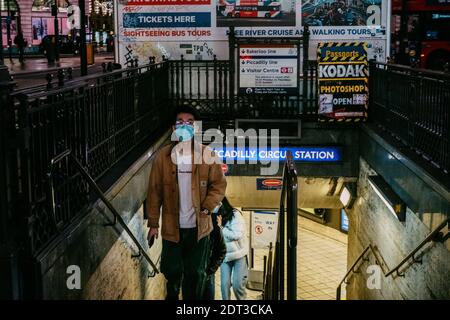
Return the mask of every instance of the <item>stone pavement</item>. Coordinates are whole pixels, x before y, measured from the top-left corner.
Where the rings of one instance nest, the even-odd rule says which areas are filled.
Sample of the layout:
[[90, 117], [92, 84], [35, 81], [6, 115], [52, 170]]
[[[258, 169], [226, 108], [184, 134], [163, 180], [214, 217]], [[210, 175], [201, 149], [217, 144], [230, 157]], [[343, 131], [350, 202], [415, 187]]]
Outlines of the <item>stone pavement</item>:
[[[18, 75], [53, 71], [59, 68], [70, 68], [68, 67], [76, 68], [80, 67], [80, 56], [67, 56], [65, 57], [61, 57], [59, 62], [56, 62], [52, 64], [48, 64], [48, 60], [44, 57], [40, 58], [26, 58], [23, 65], [20, 63], [18, 59], [14, 58], [11, 61], [9, 58], [5, 57], [4, 61], [6, 66], [9, 68], [10, 73], [14, 75]], [[113, 62], [114, 57], [112, 53], [104, 53], [100, 54], [96, 54], [94, 58], [95, 65], [103, 63]]]

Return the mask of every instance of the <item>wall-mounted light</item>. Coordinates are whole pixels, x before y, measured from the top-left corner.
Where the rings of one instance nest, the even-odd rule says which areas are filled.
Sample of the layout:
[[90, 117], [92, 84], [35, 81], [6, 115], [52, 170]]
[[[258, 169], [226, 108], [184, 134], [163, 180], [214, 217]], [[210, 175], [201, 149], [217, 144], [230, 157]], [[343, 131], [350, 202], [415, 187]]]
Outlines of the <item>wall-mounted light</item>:
[[368, 176], [369, 183], [373, 189], [385, 204], [389, 210], [399, 221], [404, 222], [406, 218], [406, 205], [401, 199], [381, 176], [378, 175]]
[[352, 182], [345, 182], [342, 187], [339, 198], [344, 207], [348, 209], [351, 209], [355, 200], [357, 196], [356, 191], [356, 183]]

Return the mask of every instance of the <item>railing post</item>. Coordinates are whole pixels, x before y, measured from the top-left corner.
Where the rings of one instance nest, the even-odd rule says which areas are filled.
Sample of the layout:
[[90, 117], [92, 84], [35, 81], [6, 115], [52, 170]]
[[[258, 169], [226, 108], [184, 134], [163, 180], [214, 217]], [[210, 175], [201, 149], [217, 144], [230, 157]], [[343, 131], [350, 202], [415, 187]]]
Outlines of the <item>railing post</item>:
[[424, 92], [422, 91], [423, 87], [423, 74], [421, 74], [415, 70], [414, 71], [415, 75], [409, 78], [411, 82], [410, 86], [411, 88], [410, 101], [407, 110], [409, 111], [408, 118], [408, 144], [414, 148], [419, 147], [416, 138], [415, 125], [416, 127], [416, 118], [420, 122], [424, 120], [423, 115], [416, 114], [418, 113], [422, 106], [417, 105], [421, 101], [420, 97]]
[[278, 300], [284, 300], [284, 287], [285, 289], [284, 282], [284, 252], [285, 252], [284, 248], [285, 240], [284, 241], [285, 233], [285, 205], [284, 203], [285, 199], [282, 199], [282, 204], [280, 208], [279, 219], [279, 244], [278, 253], [276, 250], [275, 257], [278, 259], [275, 262], [276, 266], [278, 269], [276, 280], [277, 288], [275, 291], [276, 295], [279, 292]]
[[234, 102], [235, 80], [235, 50], [236, 42], [235, 31], [234, 26], [230, 26], [228, 33], [229, 45], [229, 100], [229, 110], [234, 113], [234, 107], [235, 109]]
[[217, 75], [218, 69], [218, 64], [216, 55], [214, 55], [213, 60], [213, 75], [212, 73], [213, 81], [213, 94], [214, 108], [217, 109], [218, 101], [218, 79]]
[[310, 35], [309, 26], [305, 24], [303, 32], [303, 44], [302, 46], [303, 50], [302, 73], [302, 110], [304, 113], [306, 109], [307, 111], [307, 102], [308, 94], [307, 96], [308, 65], [309, 41]]
[[184, 55], [181, 55], [180, 63], [180, 67], [181, 71], [179, 74], [181, 87], [181, 99], [184, 100], [185, 98], [185, 94], [184, 77]]
[[[134, 123], [134, 139], [133, 144], [136, 144], [137, 141], [139, 141], [139, 137], [140, 129], [138, 120], [140, 116], [139, 111], [139, 103], [141, 92], [138, 90], [141, 88], [140, 84], [142, 80], [146, 77], [139, 72], [137, 72], [132, 76], [133, 82], [133, 91], [132, 89], [133, 95], [133, 99]], [[150, 92], [155, 87], [151, 84], [151, 88], [146, 89]], [[151, 104], [151, 100], [146, 103]], [[152, 72], [147, 69], [146, 73], [147, 72]]]
[[10, 200], [11, 190], [9, 190], [10, 171], [9, 162], [9, 149], [8, 149], [11, 132], [13, 125], [11, 115], [12, 107], [11, 94], [14, 84], [11, 80], [7, 67], [0, 64], [0, 128], [2, 128], [0, 135], [0, 270], [3, 270], [0, 274], [0, 300], [20, 299], [21, 295], [18, 262], [19, 257], [18, 246], [11, 241], [18, 236], [12, 233], [11, 223]]
[[297, 174], [291, 153], [289, 152], [287, 156], [288, 175], [287, 202], [287, 239], [288, 243], [287, 250], [287, 300], [296, 300], [297, 296], [297, 230], [298, 226], [297, 211], [297, 191], [298, 187], [297, 180]]
[[341, 285], [339, 285], [336, 292], [336, 300], [339, 300], [337, 301], [341, 300]]
[[[450, 173], [450, 108], [447, 107], [443, 113], [443, 121], [444, 125], [443, 126], [442, 138], [441, 149], [441, 163], [444, 169], [448, 173]], [[445, 82], [447, 86], [443, 88], [444, 93], [444, 97], [441, 99], [446, 99], [450, 105], [450, 78]], [[450, 217], [450, 208], [448, 214]], [[450, 227], [450, 221], [449, 223], [449, 229]]]
[[[119, 108], [124, 107], [120, 104], [121, 100], [116, 98], [120, 96], [120, 94], [115, 92], [115, 83], [119, 82], [114, 82], [111, 76], [105, 88], [107, 93], [105, 98], [106, 104], [105, 110], [106, 116], [105, 127], [107, 134], [108, 138], [106, 142], [108, 146], [107, 148], [108, 152], [107, 160], [108, 166], [114, 162], [116, 149], [115, 146], [116, 134], [115, 122], [116, 124], [115, 114]], [[128, 77], [132, 76], [134, 72], [129, 72]], [[124, 88], [122, 88], [123, 92], [126, 92]]]
[[373, 121], [375, 116], [374, 103], [373, 104], [374, 98], [374, 87], [375, 69], [375, 65], [374, 61], [370, 60], [368, 61], [369, 65], [369, 87], [368, 108], [368, 119]]
[[[382, 120], [387, 122], [381, 124], [385, 127], [389, 127], [389, 124], [391, 121], [390, 111], [391, 107], [391, 100], [392, 102], [391, 95], [393, 91], [391, 83], [392, 81], [392, 70], [388, 64], [381, 69], [377, 70], [377, 76], [378, 74], [377, 83], [381, 77], [384, 88], [382, 89], [386, 88], [385, 103], [382, 110], [381, 108], [377, 111], [382, 111], [382, 114], [378, 114], [378, 119], [381, 123]], [[377, 68], [377, 65], [375, 61], [373, 61], [374, 68]], [[374, 82], [378, 88], [382, 86], [379, 84]], [[372, 96], [375, 98], [375, 95]], [[383, 72], [379, 71], [383, 70]]]

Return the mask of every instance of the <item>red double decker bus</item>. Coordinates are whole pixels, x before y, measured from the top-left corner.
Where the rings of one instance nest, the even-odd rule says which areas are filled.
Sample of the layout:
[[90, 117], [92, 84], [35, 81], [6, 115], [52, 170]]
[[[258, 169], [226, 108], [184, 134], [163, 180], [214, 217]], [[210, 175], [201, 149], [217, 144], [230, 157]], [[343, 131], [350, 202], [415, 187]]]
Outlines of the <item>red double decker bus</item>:
[[450, 64], [450, 0], [393, 0], [392, 5], [392, 17], [393, 21], [392, 30], [392, 52], [396, 62], [437, 70], [443, 70], [446, 64]]

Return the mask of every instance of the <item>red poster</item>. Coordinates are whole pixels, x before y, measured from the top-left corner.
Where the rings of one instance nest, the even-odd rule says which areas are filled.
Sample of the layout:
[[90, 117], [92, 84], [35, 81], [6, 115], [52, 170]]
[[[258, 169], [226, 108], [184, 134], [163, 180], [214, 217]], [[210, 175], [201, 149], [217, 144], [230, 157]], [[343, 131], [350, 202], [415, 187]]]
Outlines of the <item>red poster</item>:
[[211, 0], [128, 0], [127, 5], [145, 6], [146, 5], [152, 6], [159, 5], [209, 5], [211, 4]]

